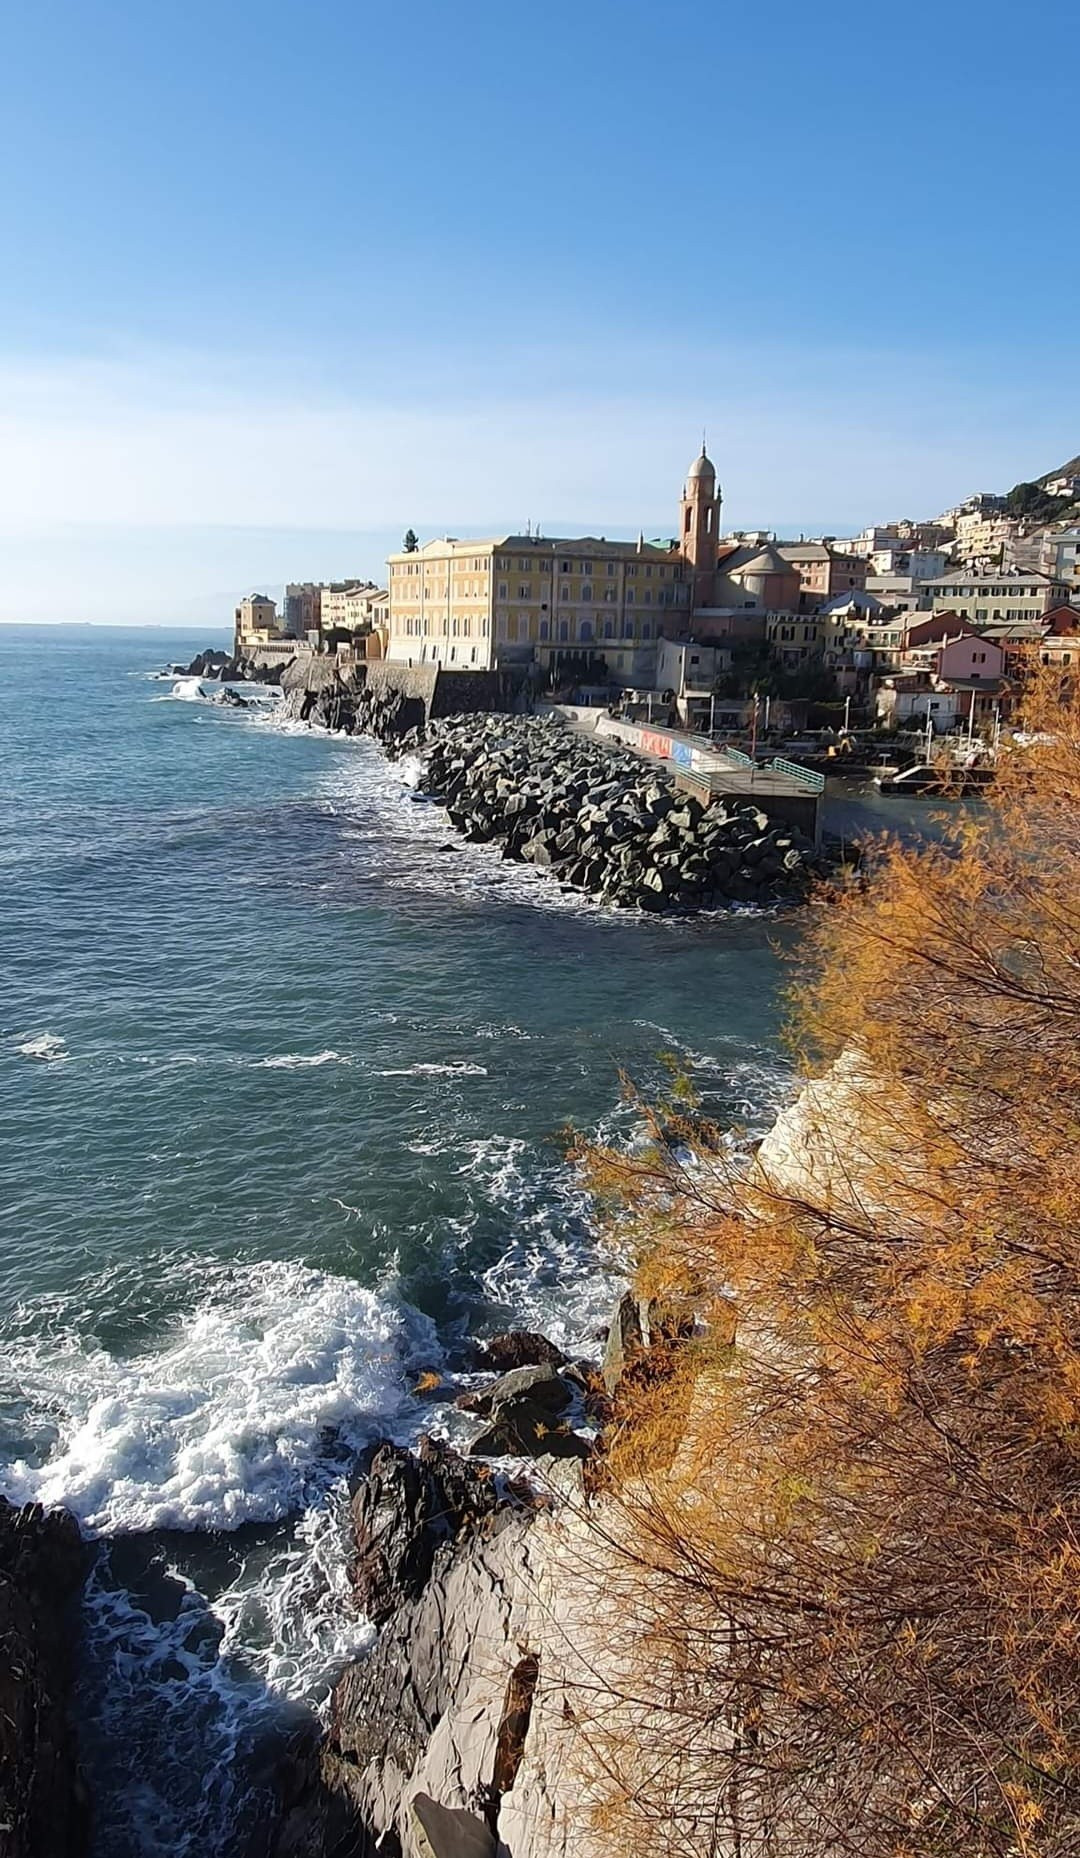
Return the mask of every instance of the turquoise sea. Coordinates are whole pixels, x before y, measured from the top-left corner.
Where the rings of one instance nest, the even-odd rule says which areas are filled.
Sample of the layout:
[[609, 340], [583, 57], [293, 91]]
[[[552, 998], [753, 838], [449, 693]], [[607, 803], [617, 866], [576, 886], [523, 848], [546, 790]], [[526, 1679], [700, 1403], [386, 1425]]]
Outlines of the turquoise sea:
[[580, 1349], [592, 1347], [618, 1278], [618, 1260], [597, 1249], [587, 1201], [563, 1153], [562, 1129], [630, 1133], [619, 1071], [654, 1090], [673, 1052], [719, 1117], [762, 1128], [791, 1085], [778, 1037], [779, 952], [792, 926], [741, 914], [682, 924], [610, 915], [482, 849], [457, 847], [443, 817], [373, 745], [298, 731], [206, 701], [191, 683], [152, 674], [215, 641], [202, 631], [0, 627], [0, 907], [4, 984], [0, 1016], [0, 1486], [12, 1499], [70, 1505], [100, 1548], [86, 1606], [81, 1686], [87, 1764], [96, 1798], [95, 1858], [257, 1852], [261, 1773], [278, 1736], [322, 1700], [337, 1668], [369, 1631], [350, 1611], [341, 1519], [344, 1473], [355, 1448], [383, 1433], [411, 1439], [434, 1417], [413, 1391], [419, 1370], [451, 1360], [466, 1333], [528, 1324]]

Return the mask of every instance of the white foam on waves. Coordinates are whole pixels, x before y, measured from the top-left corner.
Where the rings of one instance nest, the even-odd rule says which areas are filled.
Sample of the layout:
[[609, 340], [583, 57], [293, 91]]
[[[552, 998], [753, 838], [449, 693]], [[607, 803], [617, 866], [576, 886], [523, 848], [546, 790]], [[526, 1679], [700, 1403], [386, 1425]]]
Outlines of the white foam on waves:
[[250, 1850], [250, 1830], [269, 1807], [251, 1757], [266, 1734], [280, 1736], [295, 1726], [297, 1705], [321, 1711], [342, 1668], [371, 1642], [375, 1629], [355, 1611], [346, 1541], [348, 1492], [343, 1478], [330, 1491], [324, 1504], [278, 1534], [269, 1550], [255, 1544], [227, 1584], [208, 1599], [175, 1564], [160, 1568], [159, 1584], [173, 1589], [173, 1604], [153, 1606], [141, 1593], [115, 1581], [107, 1558], [94, 1569], [86, 1594], [89, 1652], [84, 1683], [89, 1709], [88, 1729], [101, 1746], [95, 1800], [100, 1849], [152, 1858], [203, 1858], [208, 1851], [227, 1858]]
[[310, 1055], [288, 1053], [270, 1056], [253, 1062], [252, 1068], [291, 1069], [316, 1068], [331, 1063], [347, 1063], [351, 1062], [347, 1057], [332, 1049], [326, 1049], [318, 1053]]
[[190, 1314], [158, 1348], [138, 1354], [119, 1356], [69, 1338], [46, 1353], [39, 1347], [18, 1348], [8, 1362], [33, 1414], [62, 1414], [54, 1447], [42, 1465], [18, 1460], [3, 1475], [3, 1491], [14, 1501], [67, 1506], [90, 1534], [234, 1529], [247, 1522], [282, 1519], [311, 1503], [330, 1477], [332, 1437], [358, 1447], [375, 1434], [409, 1426], [408, 1372], [439, 1354], [432, 1327], [425, 1318], [349, 1280], [289, 1263], [205, 1268], [209, 1286]]
[[23, 1056], [48, 1063], [62, 1062], [68, 1058], [67, 1044], [63, 1036], [48, 1031], [29, 1036], [15, 1048]]
[[466, 1061], [440, 1063], [436, 1062], [420, 1062], [407, 1067], [376, 1070], [375, 1075], [384, 1078], [423, 1076], [444, 1076], [451, 1077], [474, 1076], [487, 1076], [488, 1072], [485, 1066]]

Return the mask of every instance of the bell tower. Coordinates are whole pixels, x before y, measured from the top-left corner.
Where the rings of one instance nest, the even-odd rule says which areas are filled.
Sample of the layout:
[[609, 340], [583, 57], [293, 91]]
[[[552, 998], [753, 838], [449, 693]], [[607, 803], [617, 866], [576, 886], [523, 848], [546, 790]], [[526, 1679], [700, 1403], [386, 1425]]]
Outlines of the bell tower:
[[703, 440], [702, 451], [690, 468], [680, 508], [680, 551], [691, 567], [691, 610], [713, 604], [722, 496], [716, 482], [715, 468], [706, 453]]

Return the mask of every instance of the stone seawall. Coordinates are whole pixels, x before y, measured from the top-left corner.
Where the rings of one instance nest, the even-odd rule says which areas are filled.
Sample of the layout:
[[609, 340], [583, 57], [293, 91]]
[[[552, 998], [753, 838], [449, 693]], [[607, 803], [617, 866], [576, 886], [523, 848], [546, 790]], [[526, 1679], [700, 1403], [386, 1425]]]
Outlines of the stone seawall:
[[501, 672], [452, 671], [433, 665], [413, 666], [377, 661], [341, 668], [331, 656], [320, 656], [288, 665], [281, 678], [287, 717], [351, 734], [369, 734], [390, 749], [407, 737], [406, 747], [420, 744], [432, 719], [511, 709], [520, 689], [520, 681]]

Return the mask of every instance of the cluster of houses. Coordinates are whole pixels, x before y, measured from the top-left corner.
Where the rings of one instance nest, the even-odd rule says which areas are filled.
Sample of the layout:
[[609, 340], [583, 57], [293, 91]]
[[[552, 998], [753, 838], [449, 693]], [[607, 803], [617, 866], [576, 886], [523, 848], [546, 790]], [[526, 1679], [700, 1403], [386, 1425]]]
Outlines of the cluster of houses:
[[[236, 651], [264, 663], [310, 650], [466, 671], [513, 666], [540, 686], [656, 698], [685, 726], [715, 723], [717, 695], [723, 695], [729, 727], [764, 682], [792, 697], [804, 688], [875, 712], [881, 723], [938, 731], [989, 729], [1009, 713], [1020, 663], [1034, 653], [1066, 667], [1080, 661], [1080, 528], [1066, 519], [1036, 529], [1008, 513], [1003, 499], [983, 494], [925, 524], [905, 521], [869, 528], [854, 538], [784, 541], [765, 531], [721, 534], [722, 499], [714, 467], [703, 448], [686, 475], [675, 536], [629, 542], [598, 537], [548, 538], [538, 531], [473, 539], [446, 536], [420, 544], [410, 530], [402, 550], [389, 558], [386, 586], [363, 581], [287, 585], [282, 612], [266, 594], [251, 594], [236, 608]], [[1080, 479], [1064, 472], [1058, 481], [1035, 487], [1037, 504], [1080, 496]]]

